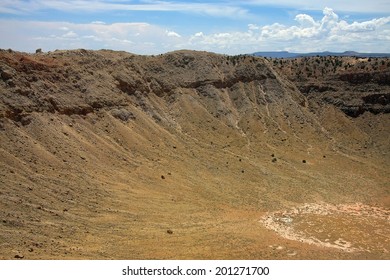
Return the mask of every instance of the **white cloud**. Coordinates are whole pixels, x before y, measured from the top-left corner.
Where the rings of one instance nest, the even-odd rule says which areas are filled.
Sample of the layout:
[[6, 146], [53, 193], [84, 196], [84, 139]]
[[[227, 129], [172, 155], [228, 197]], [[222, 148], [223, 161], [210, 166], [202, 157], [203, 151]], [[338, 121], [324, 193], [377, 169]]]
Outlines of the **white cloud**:
[[240, 6], [239, 3], [235, 4], [229, 3], [227, 2], [223, 3], [216, 1], [204, 2], [172, 1], [126, 1], [92, 0], [69, 0], [65, 1], [61, 0], [46, 0], [24, 1], [17, 0], [13, 1], [7, 0], [3, 0], [0, 3], [0, 12], [13, 14], [28, 13], [45, 9], [52, 9], [64, 12], [70, 12], [81, 11], [89, 13], [94, 12], [125, 11], [156, 11], [165, 12], [170, 11], [191, 13], [195, 13], [218, 17], [241, 18], [247, 18], [249, 14], [248, 10]]
[[226, 53], [242, 53], [249, 52], [249, 50], [258, 45], [259, 42], [258, 35], [253, 34], [252, 30], [249, 30], [245, 32], [231, 32], [215, 33], [207, 35], [201, 32], [195, 34], [190, 37], [188, 46], [185, 48], [204, 50], [215, 52]]
[[240, 2], [252, 5], [265, 6], [280, 7], [301, 10], [314, 10], [321, 11], [325, 7], [331, 7], [335, 10], [340, 12], [357, 13], [372, 13], [383, 14], [390, 13], [390, 2], [387, 0], [353, 0], [349, 1], [345, 0], [324, 0], [320, 1], [306, 0], [244, 0]]
[[37, 48], [41, 48], [46, 51], [58, 49], [71, 49], [75, 48], [98, 49], [106, 48], [116, 50], [123, 50], [135, 53], [143, 54], [160, 53], [170, 51], [174, 45], [180, 43], [181, 38], [179, 34], [171, 30], [168, 31], [164, 28], [146, 23], [119, 23], [107, 24], [95, 23], [79, 24], [63, 22], [44, 22], [30, 21], [30, 22], [10, 20], [0, 20], [0, 34], [2, 38], [0, 42], [0, 48], [10, 48], [18, 50], [32, 52]]
[[345, 21], [340, 21], [338, 27], [340, 30], [348, 32], [360, 32], [375, 31], [377, 28], [390, 22], [390, 17], [385, 17], [387, 18], [374, 19], [369, 21], [361, 22], [354, 22], [351, 24], [349, 24]]
[[248, 29], [251, 30], [258, 30], [261, 28], [255, 24], [248, 24]]
[[107, 24], [105, 22], [101, 21], [94, 21], [90, 23], [95, 24], [103, 24], [101, 25]]
[[122, 50], [142, 54], [155, 54], [180, 49], [191, 49], [233, 54], [254, 52], [261, 50], [286, 50], [302, 52], [311, 51], [339, 51], [350, 50], [372, 52], [390, 52], [390, 17], [384, 17], [363, 21], [348, 22], [340, 18], [331, 8], [324, 8], [322, 18], [316, 18], [307, 14], [298, 14], [295, 18], [295, 23], [289, 25], [278, 23], [266, 25], [259, 25], [255, 23], [248, 24], [246, 30], [238, 30], [219, 32], [207, 32], [203, 30], [189, 34], [179, 33], [172, 29], [143, 22], [123, 23], [109, 23], [96, 22], [81, 24], [62, 22], [21, 21], [0, 19], [0, 48], [10, 48], [25, 51], [33, 51], [38, 48], [46, 50], [77, 48], [96, 49], [106, 48], [116, 50]]
[[326, 6], [331, 7], [335, 10], [345, 13], [366, 13], [383, 14], [390, 13], [390, 2], [387, 0], [356, 0], [352, 1], [328, 0], [319, 1], [307, 0], [245, 0], [241, 1], [221, 0], [198, 1], [192, 2], [181, 0], [159, 0], [155, 1], [149, 0], [137, 0], [128, 1], [118, 0], [114, 1], [110, 0], [0, 0], [0, 13], [18, 15], [29, 14], [39, 11], [47, 11], [48, 9], [71, 13], [80, 12], [90, 13], [98, 12], [102, 12], [106, 13], [114, 11], [149, 11], [194, 13], [216, 17], [247, 19], [255, 16], [249, 10], [255, 6], [261, 6], [283, 8], [304, 11], [316, 10], [320, 11]]
[[68, 32], [62, 35], [63, 38], [77, 38], [78, 36], [75, 32], [71, 31]]
[[303, 27], [313, 27], [317, 24], [316, 23], [313, 18], [309, 15], [305, 14], [298, 14], [295, 18], [296, 21]]
[[169, 37], [173, 37], [182, 38], [180, 37], [182, 36], [177, 33], [173, 31], [170, 31], [166, 30], [166, 35]]
[[338, 51], [351, 50], [371, 52], [390, 52], [390, 26], [387, 25], [390, 21], [390, 17], [385, 17], [362, 22], [355, 22], [349, 23], [344, 20], [340, 20], [338, 15], [330, 8], [324, 8], [322, 19], [316, 20], [311, 16], [306, 14], [299, 14], [294, 18], [298, 24], [289, 26], [278, 23], [263, 26], [259, 26], [255, 24], [248, 24], [248, 31], [240, 32], [205, 34], [200, 34], [203, 36], [192, 36], [190, 41], [193, 46], [197, 46], [203, 49], [209, 49], [216, 48], [220, 50], [222, 45], [229, 52], [253, 52], [259, 50], [274, 50], [287, 49], [301, 52], [310, 51], [322, 51], [329, 50]]
[[194, 34], [194, 37], [203, 37], [204, 36], [203, 32], [198, 32]]

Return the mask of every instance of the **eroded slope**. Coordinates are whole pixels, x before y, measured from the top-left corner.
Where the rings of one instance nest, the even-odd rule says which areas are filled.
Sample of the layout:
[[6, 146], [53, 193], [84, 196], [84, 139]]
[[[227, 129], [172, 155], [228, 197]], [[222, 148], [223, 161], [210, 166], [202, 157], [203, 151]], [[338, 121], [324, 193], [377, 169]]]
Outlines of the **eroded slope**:
[[[286, 239], [258, 222], [269, 211], [276, 211], [304, 203], [327, 202], [335, 204], [357, 202], [389, 208], [388, 166], [382, 164], [388, 158], [371, 147], [363, 148], [372, 138], [336, 108], [323, 108], [308, 101], [291, 82], [277, 74], [265, 59], [250, 57], [228, 57], [209, 53], [184, 51], [151, 57], [118, 52], [77, 50], [33, 55], [1, 51], [0, 111], [1, 163], [0, 179], [1, 223], [0, 228], [1, 258], [128, 258], [368, 258], [388, 258], [388, 253], [381, 250], [370, 252], [347, 252], [333, 248], [323, 248]], [[330, 113], [337, 119], [339, 131], [327, 119]]]

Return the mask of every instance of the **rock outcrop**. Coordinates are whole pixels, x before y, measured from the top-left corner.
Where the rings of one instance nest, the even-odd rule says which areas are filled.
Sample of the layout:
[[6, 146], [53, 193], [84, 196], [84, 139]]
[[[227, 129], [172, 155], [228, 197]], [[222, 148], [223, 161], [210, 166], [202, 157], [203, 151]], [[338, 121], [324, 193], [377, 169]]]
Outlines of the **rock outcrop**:
[[[314, 99], [317, 102], [324, 102], [335, 106], [339, 108], [348, 116], [355, 118], [366, 112], [377, 114], [386, 114], [390, 112], [390, 105], [388, 101], [390, 92], [390, 58], [369, 58], [347, 57], [307, 57], [296, 59], [273, 59], [273, 65], [284, 75], [294, 82], [301, 92], [310, 99]], [[376, 102], [377, 98], [381, 98], [380, 102]]]

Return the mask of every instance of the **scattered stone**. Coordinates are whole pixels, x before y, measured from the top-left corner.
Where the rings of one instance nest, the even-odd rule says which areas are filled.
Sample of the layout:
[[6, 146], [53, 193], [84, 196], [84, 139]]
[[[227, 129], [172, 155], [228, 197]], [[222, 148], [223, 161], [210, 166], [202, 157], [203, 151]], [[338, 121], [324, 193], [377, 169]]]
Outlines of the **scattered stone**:
[[161, 175], [161, 179], [165, 179], [165, 176], [163, 175]]
[[306, 163], [306, 160], [302, 160], [302, 163]]
[[274, 158], [273, 157], [272, 162], [276, 162], [277, 160], [278, 159]]
[[31, 123], [33, 119], [33, 117], [31, 115], [27, 114], [23, 115], [22, 114], [20, 121], [23, 126], [25, 126]]
[[35, 53], [37, 54], [42, 53], [42, 49], [41, 48], [37, 48], [39, 49], [36, 49]]
[[167, 231], [168, 234], [173, 234], [173, 231], [169, 229]]
[[1, 73], [1, 78], [5, 81], [11, 79], [13, 77], [12, 73], [8, 70], [2, 70]]
[[283, 217], [279, 219], [280, 221], [287, 224], [292, 223], [293, 219], [290, 217]]
[[7, 82], [8, 86], [13, 87], [17, 86], [16, 85], [14, 81], [12, 80], [8, 80]]
[[23, 256], [25, 255], [17, 254], [13, 257], [16, 259], [22, 259], [25, 257]]

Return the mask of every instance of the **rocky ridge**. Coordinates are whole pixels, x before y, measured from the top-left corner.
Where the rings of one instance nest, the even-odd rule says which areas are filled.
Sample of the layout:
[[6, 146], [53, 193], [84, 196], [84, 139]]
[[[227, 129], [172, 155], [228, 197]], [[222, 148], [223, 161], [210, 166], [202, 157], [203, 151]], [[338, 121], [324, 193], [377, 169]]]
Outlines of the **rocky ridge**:
[[365, 112], [370, 112], [374, 114], [386, 114], [390, 113], [390, 58], [340, 57], [330, 56], [324, 57], [308, 57], [292, 59], [272, 59], [272, 64], [284, 75], [294, 82], [303, 94], [308, 97], [320, 102], [331, 104], [339, 108], [350, 117], [357, 117], [361, 115]]

